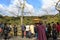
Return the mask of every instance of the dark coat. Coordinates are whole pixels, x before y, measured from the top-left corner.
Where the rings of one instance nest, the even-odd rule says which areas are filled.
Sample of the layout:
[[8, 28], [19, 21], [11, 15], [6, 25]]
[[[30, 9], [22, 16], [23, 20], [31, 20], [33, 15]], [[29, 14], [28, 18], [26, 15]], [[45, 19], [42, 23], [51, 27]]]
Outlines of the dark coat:
[[13, 27], [15, 33], [16, 31], [17, 33], [17, 27]]
[[57, 39], [57, 31], [53, 29], [52, 31], [52, 35], [53, 39]]
[[37, 27], [35, 25], [34, 30], [34, 32], [37, 33]]
[[21, 28], [22, 31], [25, 31], [26, 29], [25, 25], [22, 25]]
[[8, 34], [10, 31], [11, 30], [10, 27], [6, 27], [5, 25], [3, 32], [4, 30], [4, 34]]

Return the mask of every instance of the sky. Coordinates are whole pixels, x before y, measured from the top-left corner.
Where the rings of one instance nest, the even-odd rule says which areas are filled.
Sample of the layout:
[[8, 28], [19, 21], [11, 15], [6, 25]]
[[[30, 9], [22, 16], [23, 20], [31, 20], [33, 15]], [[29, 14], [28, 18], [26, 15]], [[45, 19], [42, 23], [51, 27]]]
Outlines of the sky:
[[0, 4], [7, 6], [9, 6], [11, 2], [11, 0], [0, 0]]
[[42, 5], [42, 0], [27, 0], [27, 4], [28, 3], [32, 5], [34, 5], [32, 6], [36, 9], [39, 9]]
[[[58, 12], [55, 8], [55, 6], [58, 1], [59, 0], [26, 0], [25, 5], [24, 13], [25, 12], [27, 12], [23, 14], [26, 16], [37, 16], [50, 15], [54, 15], [58, 13]], [[16, 0], [0, 0], [0, 14], [6, 16], [4, 15], [13, 16], [21, 15], [21, 9], [20, 6], [21, 8], [21, 3], [23, 3], [23, 0], [18, 0], [20, 1]], [[48, 13], [48, 14], [47, 15], [47, 13]]]

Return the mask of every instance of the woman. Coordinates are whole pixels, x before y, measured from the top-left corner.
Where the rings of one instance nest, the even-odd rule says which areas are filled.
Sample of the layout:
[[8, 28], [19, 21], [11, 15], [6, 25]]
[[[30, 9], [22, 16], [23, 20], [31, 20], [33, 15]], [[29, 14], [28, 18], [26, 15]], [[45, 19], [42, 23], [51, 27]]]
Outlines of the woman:
[[42, 23], [41, 21], [39, 24], [38, 22], [37, 28], [38, 36], [38, 40], [47, 40], [46, 37], [45, 28], [43, 24]]
[[60, 25], [58, 21], [57, 23], [56, 27], [57, 25], [57, 31], [59, 36], [60, 30]]

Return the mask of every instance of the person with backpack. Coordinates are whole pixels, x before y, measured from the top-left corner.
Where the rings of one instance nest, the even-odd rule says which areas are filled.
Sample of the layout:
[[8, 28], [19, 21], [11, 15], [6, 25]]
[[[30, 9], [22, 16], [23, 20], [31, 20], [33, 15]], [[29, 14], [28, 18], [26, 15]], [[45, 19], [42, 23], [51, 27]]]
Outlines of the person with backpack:
[[10, 39], [9, 38], [9, 33], [11, 29], [10, 28], [7, 23], [5, 23], [3, 32], [4, 34], [4, 40]]

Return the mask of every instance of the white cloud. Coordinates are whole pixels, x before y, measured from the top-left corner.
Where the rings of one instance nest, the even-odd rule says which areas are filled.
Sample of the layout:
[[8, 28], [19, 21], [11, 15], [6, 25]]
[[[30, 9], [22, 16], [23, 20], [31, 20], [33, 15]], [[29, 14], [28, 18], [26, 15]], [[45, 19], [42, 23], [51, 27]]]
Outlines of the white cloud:
[[34, 15], [34, 13], [35, 11], [33, 6], [27, 3], [26, 2], [25, 10], [24, 11], [29, 13], [26, 13], [26, 15], [29, 14], [28, 17], [30, 14], [30, 16]]
[[0, 3], [0, 9], [4, 9], [4, 8]]
[[[11, 4], [8, 8], [8, 10], [16, 14], [17, 16], [17, 14], [20, 15], [21, 15], [21, 7], [20, 9], [21, 5], [22, 2], [23, 4], [23, 1], [22, 0], [17, 1], [19, 0], [14, 0], [13, 4]], [[24, 14], [25, 16], [26, 14], [29, 15], [29, 13], [27, 12], [29, 12], [33, 13], [34, 11], [34, 10], [33, 6], [29, 4], [26, 2], [25, 3], [25, 7], [24, 11], [28, 13]], [[18, 14], [18, 9], [19, 11], [20, 14]], [[19, 1], [21, 2], [20, 4]]]
[[[12, 0], [11, 4], [9, 5], [9, 7], [5, 7], [1, 5], [1, 7], [0, 8], [3, 9], [2, 11], [5, 10], [6, 14], [11, 16], [11, 13], [13, 16], [16, 16], [16, 15], [21, 15], [21, 8], [18, 7], [21, 7], [21, 5], [20, 4], [24, 2], [21, 0], [18, 1], [18, 0]], [[25, 12], [27, 12], [26, 14], [23, 14], [29, 16], [30, 14], [29, 12], [33, 13], [34, 12], [34, 9], [33, 6], [27, 3], [27, 2], [25, 2], [25, 9], [24, 10]], [[18, 10], [19, 10], [19, 13], [18, 13]], [[7, 14], [8, 12], [9, 14]], [[2, 15], [2, 12], [1, 12]], [[20, 3], [20, 2], [22, 2]], [[4, 8], [4, 9], [3, 8]]]
[[43, 0], [43, 4], [42, 8], [48, 8], [54, 6], [55, 4], [58, 0]]
[[[47, 10], [48, 11], [48, 15], [54, 15], [58, 13], [57, 10], [56, 11], [54, 4], [55, 6], [55, 3], [59, 0], [42, 0], [43, 5], [42, 6], [40, 9], [41, 10], [36, 11], [34, 7], [32, 6], [34, 5], [28, 4], [29, 3], [25, 2], [25, 7], [24, 11], [28, 13], [24, 13], [25, 16], [29, 16], [33, 15], [34, 16], [38, 16], [47, 15], [47, 12], [43, 10]], [[12, 16], [21, 15], [21, 8], [18, 8], [22, 6], [19, 4], [23, 3], [23, 0], [18, 0], [20, 1], [16, 0], [11, 0], [11, 3], [9, 7], [5, 7], [0, 4], [0, 10], [1, 8], [0, 12], [1, 10], [2, 12], [1, 11], [0, 14], [4, 15], [3, 14], [5, 15]], [[18, 12], [19, 9], [19, 14]], [[29, 12], [30, 12], [30, 13], [29, 14]], [[13, 13], [13, 14], [12, 15], [12, 13]], [[15, 14], [16, 14], [17, 15], [15, 15]]]
[[4, 9], [3, 5], [0, 4], [0, 14], [3, 15], [4, 15], [4, 13], [5, 7]]
[[58, 13], [58, 12], [55, 8], [55, 6], [58, 1], [59, 0], [42, 0], [42, 2], [43, 4], [38, 13], [39, 13], [38, 16], [47, 15], [54, 15]]

